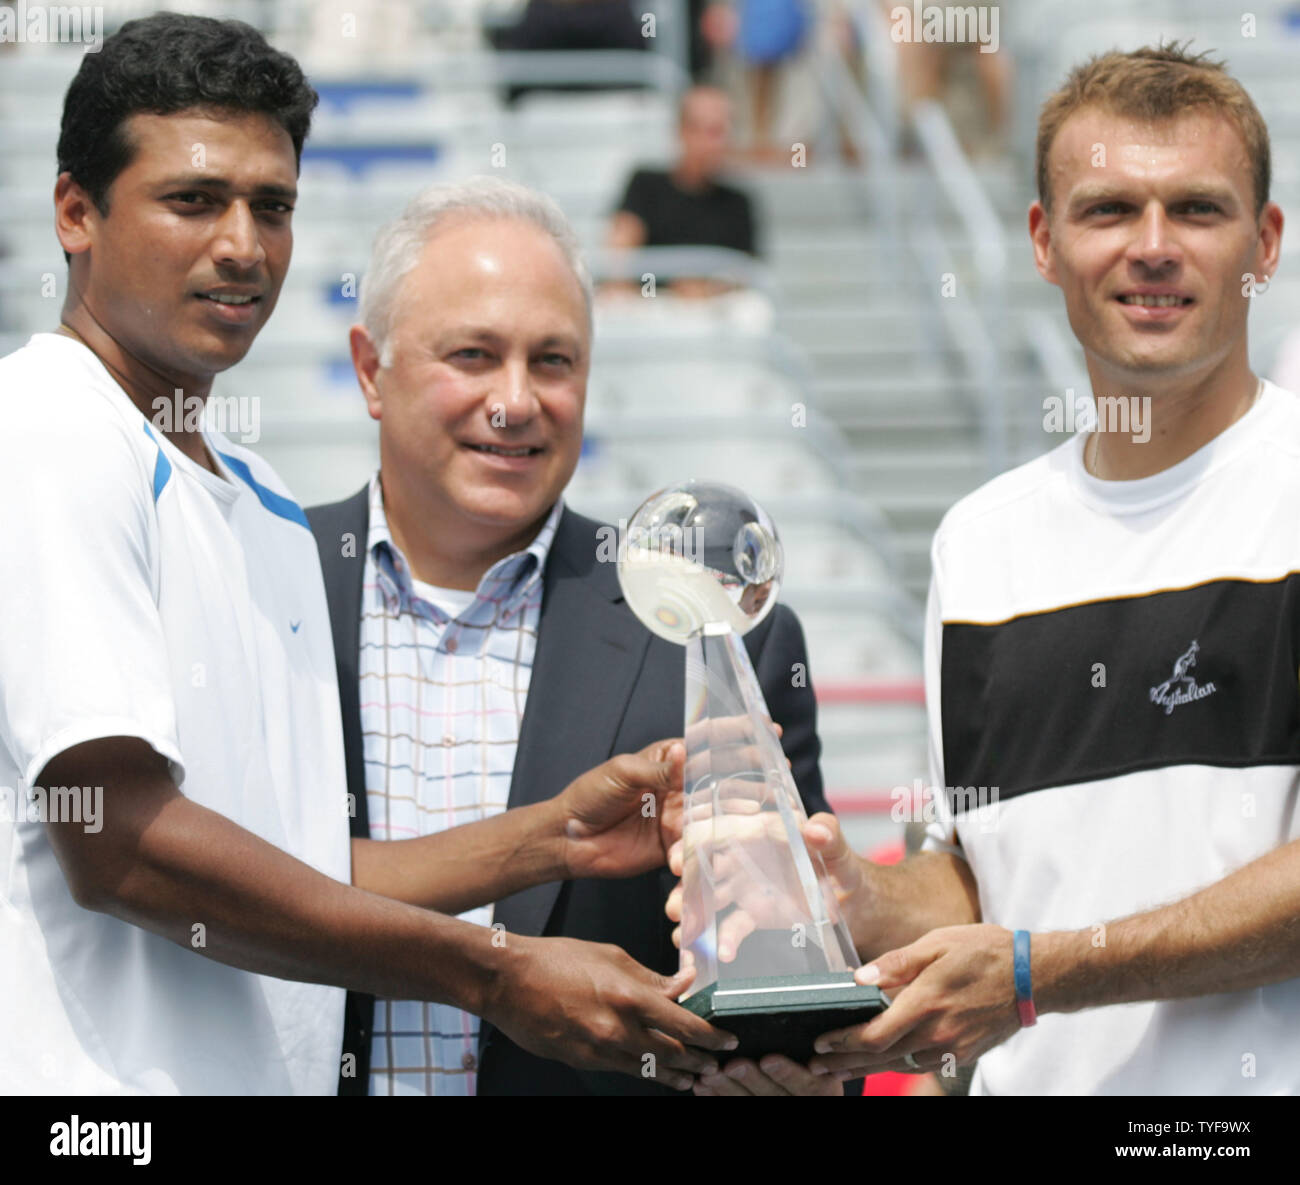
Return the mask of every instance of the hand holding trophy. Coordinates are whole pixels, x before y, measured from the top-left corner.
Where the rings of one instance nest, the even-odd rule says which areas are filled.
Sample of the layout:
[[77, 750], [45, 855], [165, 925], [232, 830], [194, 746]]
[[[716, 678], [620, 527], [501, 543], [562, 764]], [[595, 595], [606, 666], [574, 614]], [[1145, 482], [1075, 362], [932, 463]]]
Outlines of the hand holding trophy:
[[776, 1052], [807, 1063], [817, 1034], [870, 1019], [888, 1003], [878, 989], [854, 985], [852, 972], [859, 962], [821, 857], [806, 847], [799, 828], [807, 818], [741, 637], [763, 619], [776, 603], [783, 565], [781, 544], [770, 518], [742, 492], [718, 483], [689, 482], [653, 494], [632, 516], [617, 574], [629, 605], [651, 632], [686, 647], [685, 769], [681, 863], [682, 966], [696, 969], [683, 1005], [740, 1038], [739, 1057], [757, 1057]]

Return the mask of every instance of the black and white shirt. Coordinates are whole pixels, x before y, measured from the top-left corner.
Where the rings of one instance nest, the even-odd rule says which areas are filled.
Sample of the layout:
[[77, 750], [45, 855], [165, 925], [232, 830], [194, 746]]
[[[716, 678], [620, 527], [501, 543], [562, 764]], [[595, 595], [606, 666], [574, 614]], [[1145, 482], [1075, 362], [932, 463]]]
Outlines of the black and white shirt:
[[[1188, 897], [1300, 834], [1300, 399], [1268, 383], [1254, 408], [1210, 443], [1167, 471], [1134, 481], [1098, 481], [1082, 466], [1083, 435], [989, 483], [951, 509], [936, 533], [927, 620], [926, 673], [933, 785], [944, 788], [924, 847], [964, 855], [976, 876], [983, 921], [1019, 930], [1089, 930], [1104, 943], [1105, 923]], [[1183, 1000], [1129, 1004], [1047, 1016], [981, 1058], [972, 1093], [1300, 1094], [1300, 979], [1259, 988]]]

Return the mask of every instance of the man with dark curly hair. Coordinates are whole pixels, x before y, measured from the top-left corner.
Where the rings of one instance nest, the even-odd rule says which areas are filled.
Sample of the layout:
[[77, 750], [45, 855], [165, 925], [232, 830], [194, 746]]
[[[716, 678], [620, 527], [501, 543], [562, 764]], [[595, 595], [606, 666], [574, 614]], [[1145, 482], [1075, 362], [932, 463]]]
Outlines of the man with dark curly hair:
[[296, 63], [240, 22], [166, 15], [130, 22], [83, 62], [65, 98], [54, 221], [70, 270], [62, 324], [0, 361], [0, 507], [13, 566], [0, 595], [0, 1007], [13, 1021], [0, 1027], [0, 1092], [334, 1093], [339, 1076], [345, 990], [453, 1004], [486, 1018], [527, 1051], [585, 1068], [643, 1073], [650, 1055], [660, 1081], [682, 1089], [716, 1063], [694, 1046], [724, 1048], [729, 1039], [672, 1002], [690, 979], [653, 974], [617, 947], [510, 934], [445, 917], [564, 876], [635, 875], [660, 865], [680, 814], [681, 745], [663, 743], [608, 761], [537, 805], [426, 838], [385, 843], [378, 862], [369, 839], [350, 840], [340, 712], [329, 619], [316, 547], [302, 511], [262, 459], [170, 410], [207, 397], [215, 375], [241, 360], [274, 307], [290, 259], [299, 157], [317, 98]]

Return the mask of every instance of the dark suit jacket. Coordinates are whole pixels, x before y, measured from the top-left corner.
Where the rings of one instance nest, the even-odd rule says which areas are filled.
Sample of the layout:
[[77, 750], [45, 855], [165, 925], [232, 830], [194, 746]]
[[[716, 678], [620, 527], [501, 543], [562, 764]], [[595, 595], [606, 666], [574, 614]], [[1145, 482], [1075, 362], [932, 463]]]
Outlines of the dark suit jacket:
[[[557, 795], [571, 780], [617, 753], [635, 751], [656, 740], [681, 735], [684, 725], [684, 650], [651, 634], [624, 603], [614, 564], [596, 561], [599, 523], [566, 510], [562, 514], [545, 569], [538, 640], [509, 796], [510, 808]], [[498, 902], [493, 919], [517, 934], [560, 936], [617, 944], [644, 965], [667, 975], [676, 971], [679, 960], [662, 907], [675, 878], [665, 869], [621, 880], [578, 880], [539, 885]], [[368, 521], [368, 490], [346, 500], [306, 511], [319, 548], [331, 616], [343, 720], [348, 788], [356, 804], [352, 835], [369, 838], [358, 680], [361, 599]], [[774, 720], [784, 727], [783, 744], [808, 813], [826, 809], [819, 765], [820, 743], [801, 627], [791, 610], [779, 604], [744, 640]], [[484, 1021], [480, 1034], [479, 1094], [675, 1093], [653, 1083], [622, 1075], [581, 1072], [524, 1051]], [[373, 999], [349, 993], [344, 1050], [356, 1055], [356, 1077], [340, 1079], [340, 1094], [366, 1094], [368, 1086]], [[791, 674], [794, 663], [804, 663], [802, 680]]]

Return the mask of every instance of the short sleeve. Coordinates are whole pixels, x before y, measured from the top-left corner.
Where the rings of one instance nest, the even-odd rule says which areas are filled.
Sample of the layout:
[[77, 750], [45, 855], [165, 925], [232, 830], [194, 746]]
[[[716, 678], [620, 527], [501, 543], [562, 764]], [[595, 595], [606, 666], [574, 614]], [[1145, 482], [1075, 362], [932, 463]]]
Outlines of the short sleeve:
[[941, 577], [937, 545], [932, 549], [932, 573], [927, 599], [924, 641], [924, 670], [931, 798], [934, 817], [928, 822], [921, 850], [946, 853], [965, 858], [956, 832], [954, 817], [945, 790], [941, 684], [942, 644]]
[[756, 223], [753, 202], [743, 191], [740, 195], [738, 226], [738, 243], [739, 249], [757, 258], [759, 254], [758, 248]]
[[652, 179], [646, 170], [636, 170], [630, 178], [617, 208], [619, 212], [627, 212], [635, 215], [644, 223], [648, 224], [654, 212], [654, 198], [651, 192]]
[[112, 736], [139, 736], [170, 761], [178, 781], [182, 766], [166, 641], [155, 595], [157, 536], [152, 477], [123, 417], [93, 393], [67, 398], [11, 389], [4, 392], [9, 423], [0, 439], [0, 521], [4, 521], [8, 569], [0, 589], [0, 739], [20, 776], [33, 786], [49, 760], [80, 742]]

